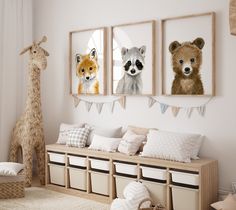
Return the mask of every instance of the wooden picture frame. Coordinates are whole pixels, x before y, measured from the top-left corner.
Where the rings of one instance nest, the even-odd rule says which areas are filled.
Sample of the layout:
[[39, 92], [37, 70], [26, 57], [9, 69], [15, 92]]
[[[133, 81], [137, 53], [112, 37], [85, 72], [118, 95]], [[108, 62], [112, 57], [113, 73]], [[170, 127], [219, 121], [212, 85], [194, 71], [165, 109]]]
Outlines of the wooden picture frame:
[[[147, 21], [132, 23], [124, 24], [113, 26], [111, 28], [111, 50], [110, 48], [111, 56], [110, 58], [111, 62], [111, 95], [125, 95], [142, 96], [155, 95], [156, 87], [156, 45], [155, 41], [156, 31], [156, 21], [151, 20]], [[125, 83], [126, 80], [124, 75], [128, 75], [130, 79], [129, 84]], [[126, 70], [124, 69], [125, 61], [127, 65], [130, 60], [130, 65], [126, 67]], [[129, 88], [132, 86], [134, 88]], [[140, 65], [139, 67], [136, 65]]]
[[[162, 82], [162, 86], [161, 95], [168, 96], [215, 96], [215, 12], [210, 12], [208, 13], [196, 14], [169, 18], [161, 20], [161, 37], [162, 43], [161, 48], [162, 56], [161, 60]], [[192, 50], [194, 45], [194, 53]]]
[[78, 30], [69, 32], [69, 67], [70, 89], [70, 95], [107, 95], [107, 77], [106, 79], [107, 71], [107, 29], [108, 28], [104, 27], [90, 29]]

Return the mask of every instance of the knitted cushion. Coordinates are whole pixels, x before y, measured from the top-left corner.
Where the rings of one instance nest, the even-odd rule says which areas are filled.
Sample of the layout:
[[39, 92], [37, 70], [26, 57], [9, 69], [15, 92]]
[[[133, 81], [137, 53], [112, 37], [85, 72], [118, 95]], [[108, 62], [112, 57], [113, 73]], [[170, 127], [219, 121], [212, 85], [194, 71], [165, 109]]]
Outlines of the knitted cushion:
[[223, 201], [221, 201], [211, 204], [212, 207], [217, 210], [235, 210], [236, 208], [236, 195], [229, 194], [225, 200]]
[[75, 128], [69, 131], [69, 135], [68, 133], [69, 138], [66, 144], [67, 144], [67, 146], [77, 147], [81, 148], [85, 147], [88, 137], [90, 130], [91, 129], [87, 126], [83, 127], [85, 128]]

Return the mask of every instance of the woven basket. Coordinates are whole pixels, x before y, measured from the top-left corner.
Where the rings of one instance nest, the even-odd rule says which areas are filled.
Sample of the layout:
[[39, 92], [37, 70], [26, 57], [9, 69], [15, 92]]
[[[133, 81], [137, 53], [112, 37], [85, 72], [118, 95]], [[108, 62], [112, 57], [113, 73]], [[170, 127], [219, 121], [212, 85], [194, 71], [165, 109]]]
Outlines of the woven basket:
[[[151, 204], [153, 203], [151, 199], [147, 198], [145, 199], [143, 199], [140, 203], [138, 207], [138, 210], [165, 210], [165, 208], [160, 204], [158, 204], [154, 206]], [[142, 204], [148, 201], [149, 201], [150, 201], [150, 207], [146, 208], [141, 208]]]
[[24, 176], [21, 172], [19, 175], [15, 176], [10, 176], [12, 177], [6, 176], [0, 176], [0, 199], [1, 199], [20, 198], [25, 196], [25, 192], [24, 187], [25, 185], [24, 180]]

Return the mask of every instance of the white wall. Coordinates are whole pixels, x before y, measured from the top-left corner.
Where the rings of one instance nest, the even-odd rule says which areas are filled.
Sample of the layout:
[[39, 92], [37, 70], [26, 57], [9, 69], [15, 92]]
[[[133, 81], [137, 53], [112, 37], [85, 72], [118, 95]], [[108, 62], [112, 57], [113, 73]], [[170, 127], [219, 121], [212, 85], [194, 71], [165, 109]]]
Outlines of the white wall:
[[[60, 122], [87, 122], [107, 126], [126, 125], [130, 124], [147, 127], [157, 127], [161, 129], [192, 132], [204, 134], [207, 138], [201, 151], [201, 155], [219, 159], [220, 189], [230, 190], [231, 181], [236, 181], [236, 168], [234, 164], [236, 161], [236, 127], [236, 96], [235, 92], [236, 86], [235, 80], [236, 76], [235, 66], [236, 66], [235, 54], [236, 46], [236, 37], [230, 36], [228, 22], [228, 1], [218, 0], [145, 0], [101, 0], [97, 1], [93, 0], [88, 1], [78, 0], [34, 0], [34, 37], [38, 39], [44, 34], [48, 36], [48, 42], [45, 46], [50, 53], [48, 69], [42, 74], [42, 97], [44, 120], [44, 124], [47, 143], [52, 143], [56, 141]], [[122, 110], [118, 104], [115, 108], [115, 112], [111, 115], [108, 109], [104, 108], [99, 116], [94, 106], [89, 114], [86, 112], [84, 104], [80, 104], [79, 108], [75, 109], [73, 105], [73, 100], [69, 93], [68, 61], [69, 43], [69, 39], [68, 32], [72, 30], [91, 28], [101, 26], [109, 26], [123, 23], [154, 19], [167, 18], [165, 17], [184, 15], [195, 13], [209, 12], [210, 11], [216, 11], [216, 88], [217, 96], [211, 101], [207, 107], [207, 112], [205, 117], [200, 117], [195, 111], [190, 119], [186, 118], [182, 112], [177, 118], [172, 117], [169, 109], [165, 115], [160, 114], [160, 108], [156, 105], [149, 110], [147, 106], [147, 98], [143, 97], [127, 97], [127, 110]], [[207, 100], [206, 98], [165, 98], [161, 97], [160, 100], [176, 105], [200, 104]], [[157, 48], [160, 48], [160, 27], [157, 28], [158, 39]], [[158, 64], [158, 72], [160, 72], [160, 52], [157, 56]]]

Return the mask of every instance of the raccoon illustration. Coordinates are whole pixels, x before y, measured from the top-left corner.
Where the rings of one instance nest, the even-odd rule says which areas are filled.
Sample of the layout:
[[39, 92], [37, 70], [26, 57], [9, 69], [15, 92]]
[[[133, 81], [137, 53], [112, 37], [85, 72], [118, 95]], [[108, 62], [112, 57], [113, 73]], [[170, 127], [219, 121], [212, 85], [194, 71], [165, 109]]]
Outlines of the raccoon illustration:
[[123, 69], [124, 73], [123, 77], [119, 80], [116, 90], [117, 95], [118, 94], [126, 94], [130, 95], [141, 94], [143, 86], [141, 74], [144, 68], [145, 60], [145, 58], [146, 46], [143, 46], [139, 48], [135, 47], [128, 49], [124, 47], [121, 50]]

